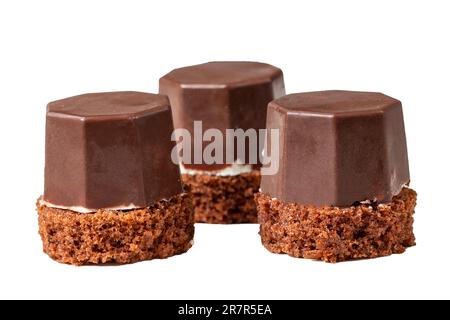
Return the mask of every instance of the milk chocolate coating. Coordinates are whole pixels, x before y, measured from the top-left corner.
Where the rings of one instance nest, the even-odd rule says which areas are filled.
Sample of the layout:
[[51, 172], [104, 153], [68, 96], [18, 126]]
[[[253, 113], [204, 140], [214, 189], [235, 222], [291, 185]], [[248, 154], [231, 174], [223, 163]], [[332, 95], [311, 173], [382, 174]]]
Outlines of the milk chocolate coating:
[[[356, 202], [366, 200], [375, 200], [381, 203], [390, 202], [393, 196], [399, 193], [404, 185], [410, 182], [406, 141], [401, 102], [380, 93], [341, 91], [323, 91], [288, 95], [271, 102], [268, 108], [267, 125], [268, 129], [280, 129], [280, 168], [277, 174], [270, 176], [263, 176], [261, 187], [262, 192], [286, 202], [315, 205], [350, 206]], [[270, 155], [272, 143], [269, 139], [267, 148]]]
[[[160, 93], [168, 95], [171, 103], [175, 128], [185, 128], [193, 135], [194, 121], [203, 121], [203, 131], [212, 128], [219, 129], [225, 136], [225, 130], [240, 128], [244, 130], [252, 128], [257, 130], [265, 128], [267, 105], [270, 101], [285, 94], [283, 75], [281, 70], [271, 65], [254, 62], [211, 62], [203, 64], [196, 65], [173, 70], [161, 78], [159, 83]], [[226, 165], [190, 164], [184, 163], [185, 167], [193, 169], [208, 170], [214, 170], [226, 167]], [[248, 143], [245, 151], [248, 156]], [[248, 163], [249, 157], [245, 159], [244, 163]], [[192, 142], [192, 151], [194, 147]]]
[[178, 168], [171, 160], [171, 150], [175, 143], [170, 140], [173, 126], [168, 98], [162, 95], [134, 92], [115, 92], [86, 94], [52, 102], [47, 106], [45, 175], [44, 200], [54, 205], [68, 207], [80, 207], [90, 209], [124, 207], [146, 207], [159, 200], [182, 192]]

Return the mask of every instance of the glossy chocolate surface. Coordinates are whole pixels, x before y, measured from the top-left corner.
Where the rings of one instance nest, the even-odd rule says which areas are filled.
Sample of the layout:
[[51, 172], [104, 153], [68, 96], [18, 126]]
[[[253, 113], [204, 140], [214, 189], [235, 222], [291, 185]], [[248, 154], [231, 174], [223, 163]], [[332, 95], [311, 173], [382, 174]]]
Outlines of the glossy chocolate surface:
[[[261, 191], [286, 202], [317, 205], [351, 206], [355, 201], [374, 200], [381, 203], [390, 202], [393, 196], [399, 193], [402, 187], [410, 181], [402, 106], [400, 101], [380, 93], [343, 91], [323, 91], [287, 95], [270, 103], [268, 108], [267, 129], [280, 129], [280, 168], [277, 174], [262, 177]], [[271, 143], [270, 139], [266, 150], [270, 155]]]
[[[240, 128], [244, 130], [252, 128], [257, 130], [265, 128], [267, 105], [270, 101], [285, 94], [282, 70], [268, 64], [253, 62], [211, 62], [203, 64], [196, 65], [173, 70], [160, 79], [160, 93], [168, 95], [171, 103], [175, 128], [186, 128], [193, 135], [194, 127], [194, 121], [203, 121], [203, 131], [212, 128], [219, 129], [224, 135], [226, 129], [235, 129]], [[226, 167], [226, 165], [210, 164], [184, 164], [185, 168], [205, 170], [216, 170]], [[241, 162], [248, 163], [249, 157], [247, 158]], [[246, 151], [248, 156], [249, 149], [247, 144]], [[203, 143], [202, 149], [209, 143]], [[192, 153], [196, 146], [192, 145]]]
[[86, 94], [49, 103], [47, 109], [46, 134], [46, 154], [44, 200], [56, 206], [90, 209], [113, 208], [136, 208], [148, 206], [161, 199], [170, 197], [181, 192], [179, 169], [171, 160], [171, 150], [175, 143], [170, 140], [173, 126], [169, 102], [167, 96], [136, 92], [113, 92]]

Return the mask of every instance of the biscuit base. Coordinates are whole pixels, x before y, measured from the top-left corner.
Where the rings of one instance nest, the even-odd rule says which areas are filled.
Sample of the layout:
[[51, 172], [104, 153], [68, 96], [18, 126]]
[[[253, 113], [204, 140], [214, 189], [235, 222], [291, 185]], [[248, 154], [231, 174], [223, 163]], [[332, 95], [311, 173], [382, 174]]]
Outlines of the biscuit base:
[[184, 193], [172, 197], [167, 200], [162, 200], [147, 208], [130, 210], [99, 210], [93, 213], [78, 213], [73, 211], [45, 206], [38, 201], [37, 207], [38, 215], [39, 231], [43, 244], [43, 251], [58, 262], [75, 265], [115, 263], [113, 264], [123, 264], [158, 258], [165, 258], [186, 252], [191, 246], [194, 233], [194, 218], [191, 198], [188, 194]]
[[257, 214], [254, 194], [259, 191], [260, 181], [260, 173], [257, 169], [250, 172], [232, 176], [224, 176], [201, 174], [192, 175], [188, 174], [182, 174], [182, 181], [191, 192], [193, 196], [193, 200], [195, 215], [195, 221], [202, 223], [224, 224], [245, 223], [257, 223]]
[[409, 188], [403, 188], [402, 192], [393, 198], [392, 202], [385, 204], [360, 204], [346, 208], [328, 207], [320, 207], [290, 203], [285, 203], [260, 192], [255, 197], [257, 204], [262, 243], [270, 252], [287, 254], [294, 257], [301, 258], [315, 259], [333, 263], [341, 261], [380, 257], [404, 252], [406, 248], [415, 245], [415, 238], [413, 232], [413, 217], [417, 196], [416, 192]]

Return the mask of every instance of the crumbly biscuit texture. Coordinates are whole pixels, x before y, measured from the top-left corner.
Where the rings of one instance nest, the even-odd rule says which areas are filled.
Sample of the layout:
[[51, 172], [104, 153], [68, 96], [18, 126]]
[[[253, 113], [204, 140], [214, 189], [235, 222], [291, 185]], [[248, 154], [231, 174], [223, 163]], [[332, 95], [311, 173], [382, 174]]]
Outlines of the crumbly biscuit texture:
[[257, 214], [254, 196], [259, 189], [261, 179], [259, 170], [254, 170], [250, 172], [231, 176], [224, 176], [201, 174], [190, 175], [185, 173], [182, 176], [183, 183], [189, 188], [192, 194], [195, 214], [195, 221], [203, 223], [227, 224], [240, 223], [257, 223]]
[[37, 206], [39, 227], [39, 233], [43, 242], [43, 251], [58, 262], [76, 265], [113, 263], [122, 264], [158, 258], [165, 258], [186, 252], [191, 246], [194, 233], [194, 218], [191, 198], [189, 194], [184, 193], [172, 197], [167, 200], [162, 200], [147, 208], [123, 211], [99, 210], [94, 213], [78, 213], [73, 211], [48, 207], [38, 202]]
[[413, 232], [413, 217], [417, 196], [416, 192], [409, 188], [404, 188], [389, 204], [361, 203], [346, 208], [330, 207], [320, 207], [290, 203], [284, 203], [265, 194], [259, 192], [255, 197], [257, 203], [261, 237], [263, 245], [270, 251], [274, 253], [284, 253], [294, 257], [316, 259], [331, 263], [348, 260], [380, 257], [398, 253], [403, 253], [407, 247], [415, 246], [415, 238]]

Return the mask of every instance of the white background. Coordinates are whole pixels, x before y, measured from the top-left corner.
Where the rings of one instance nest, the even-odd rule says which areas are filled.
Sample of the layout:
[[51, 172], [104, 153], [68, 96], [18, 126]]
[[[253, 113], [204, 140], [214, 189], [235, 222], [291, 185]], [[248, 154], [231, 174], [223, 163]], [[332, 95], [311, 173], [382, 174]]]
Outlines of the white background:
[[[450, 13], [448, 1], [307, 1], [209, 1], [39, 1], [1, 0], [0, 5], [0, 106], [1, 110], [0, 205], [0, 298], [256, 298], [450, 298], [450, 220], [448, 175], [449, 155]], [[287, 92], [333, 89], [381, 91], [403, 101], [408, 141], [412, 186], [419, 194], [415, 226], [417, 245], [403, 254], [373, 260], [330, 264], [271, 254], [261, 246], [256, 225], [196, 225], [195, 246], [186, 254], [160, 261], [151, 261], [117, 267], [76, 267], [58, 264], [43, 254], [37, 227], [35, 200], [43, 192], [45, 106], [49, 101], [86, 92], [125, 90], [157, 92], [158, 78], [174, 68], [212, 60], [253, 60], [271, 63], [283, 69]]]

